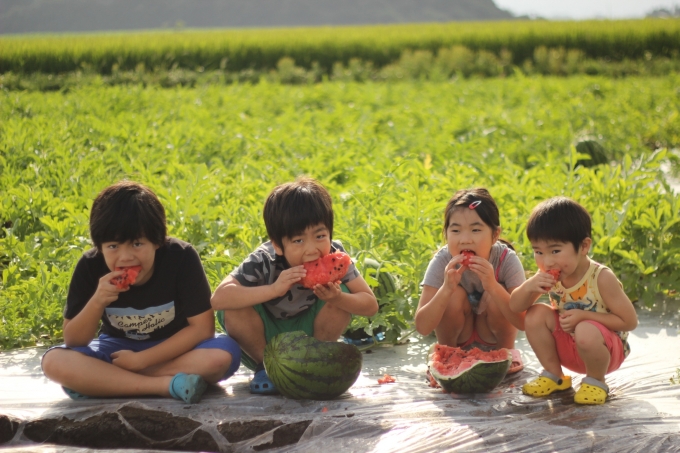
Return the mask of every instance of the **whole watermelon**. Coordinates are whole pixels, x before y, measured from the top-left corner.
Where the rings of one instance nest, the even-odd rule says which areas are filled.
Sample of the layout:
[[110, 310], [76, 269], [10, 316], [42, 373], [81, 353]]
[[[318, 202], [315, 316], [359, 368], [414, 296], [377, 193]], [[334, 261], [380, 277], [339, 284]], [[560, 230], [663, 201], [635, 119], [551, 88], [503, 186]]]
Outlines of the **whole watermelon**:
[[362, 365], [362, 354], [356, 346], [339, 342], [324, 342], [308, 336], [302, 331], [282, 333], [274, 337], [264, 349], [264, 366], [269, 377], [280, 393], [289, 398], [323, 400], [333, 399], [345, 392], [355, 383], [360, 373]]
[[597, 165], [606, 164], [609, 162], [607, 150], [597, 140], [586, 139], [577, 143], [575, 147], [578, 153], [585, 154], [591, 157], [587, 160], [581, 159], [577, 161], [577, 165], [582, 165], [585, 167], [592, 167]]
[[372, 288], [375, 296], [379, 303], [389, 294], [396, 292], [396, 283], [394, 277], [388, 272], [380, 271], [381, 266], [379, 262], [370, 258], [366, 258], [364, 261], [364, 266], [368, 269], [374, 269], [376, 273], [371, 274], [378, 282], [378, 286]]
[[441, 387], [448, 393], [468, 394], [473, 393], [485, 393], [494, 389], [505, 377], [512, 361], [511, 352], [507, 349], [484, 352], [476, 348], [466, 350], [456, 347], [434, 344], [430, 351], [428, 366], [430, 374]]

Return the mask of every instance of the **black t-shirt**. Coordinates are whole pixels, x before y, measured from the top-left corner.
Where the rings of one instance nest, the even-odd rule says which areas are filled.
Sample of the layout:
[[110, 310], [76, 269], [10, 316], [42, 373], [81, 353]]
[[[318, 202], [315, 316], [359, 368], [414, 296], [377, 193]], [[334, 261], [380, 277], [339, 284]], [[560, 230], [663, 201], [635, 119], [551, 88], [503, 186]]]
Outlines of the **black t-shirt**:
[[[128, 291], [120, 293], [118, 299], [109, 305], [103, 314], [100, 332], [116, 337], [125, 337], [138, 340], [157, 340], [169, 338], [180, 330], [188, 325], [187, 318], [195, 316], [211, 309], [210, 299], [211, 293], [208, 281], [197, 252], [190, 244], [174, 238], [168, 238], [165, 244], [157, 249], [155, 253], [153, 274], [147, 282], [139, 286], [130, 286]], [[82, 309], [95, 293], [100, 278], [110, 272], [101, 253], [93, 249], [84, 253], [76, 266], [70, 285], [64, 315], [64, 319], [73, 319]]]

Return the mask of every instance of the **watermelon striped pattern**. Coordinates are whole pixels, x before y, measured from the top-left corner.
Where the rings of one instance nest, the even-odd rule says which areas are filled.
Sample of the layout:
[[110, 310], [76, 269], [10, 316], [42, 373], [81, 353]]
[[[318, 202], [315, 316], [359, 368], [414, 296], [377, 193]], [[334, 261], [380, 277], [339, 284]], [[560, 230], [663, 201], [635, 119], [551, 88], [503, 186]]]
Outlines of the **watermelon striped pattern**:
[[361, 371], [362, 363], [362, 354], [356, 346], [339, 342], [324, 342], [308, 336], [302, 331], [282, 333], [274, 337], [264, 349], [264, 366], [269, 377], [280, 393], [289, 398], [298, 399], [328, 400], [338, 397], [349, 389], [356, 381]]
[[397, 289], [395, 280], [391, 273], [387, 272], [381, 271], [381, 266], [379, 262], [370, 258], [365, 258], [364, 265], [367, 269], [375, 269], [376, 273], [372, 275], [378, 282], [378, 286], [373, 288], [372, 289], [379, 303], [391, 293], [395, 293]]
[[448, 393], [466, 394], [477, 393], [484, 393], [489, 392], [499, 385], [506, 375], [512, 363], [512, 356], [510, 350], [506, 349], [501, 349], [507, 352], [507, 360], [489, 362], [481, 361], [475, 363], [470, 368], [456, 375], [445, 375], [438, 372], [431, 359], [428, 364], [429, 371], [432, 376], [442, 388]]

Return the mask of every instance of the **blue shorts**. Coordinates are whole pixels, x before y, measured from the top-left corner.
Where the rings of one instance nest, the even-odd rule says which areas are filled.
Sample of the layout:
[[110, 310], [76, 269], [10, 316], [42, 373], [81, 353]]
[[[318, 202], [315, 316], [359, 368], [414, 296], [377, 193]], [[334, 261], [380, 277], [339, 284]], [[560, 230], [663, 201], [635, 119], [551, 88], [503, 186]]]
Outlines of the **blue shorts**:
[[[111, 354], [121, 350], [130, 350], [134, 352], [140, 352], [155, 346], [163, 342], [165, 340], [134, 340], [126, 338], [113, 337], [106, 334], [101, 334], [98, 339], [94, 339], [88, 346], [68, 348], [65, 344], [56, 346], [47, 350], [46, 355], [51, 349], [59, 348], [70, 349], [100, 360], [110, 363], [112, 363]], [[205, 340], [194, 347], [194, 350], [199, 349], [221, 349], [231, 354], [232, 360], [230, 367], [225, 374], [220, 380], [224, 380], [231, 376], [238, 370], [241, 360], [241, 351], [239, 345], [229, 335], [218, 334], [213, 338]]]

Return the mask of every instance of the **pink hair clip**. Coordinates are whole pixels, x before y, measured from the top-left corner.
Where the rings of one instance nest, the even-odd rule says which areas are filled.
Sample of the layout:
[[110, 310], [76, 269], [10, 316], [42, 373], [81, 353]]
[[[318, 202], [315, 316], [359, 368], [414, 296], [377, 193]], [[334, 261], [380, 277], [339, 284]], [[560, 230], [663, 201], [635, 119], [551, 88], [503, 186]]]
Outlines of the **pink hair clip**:
[[481, 200], [478, 200], [473, 202], [469, 205], [469, 209], [474, 209], [480, 205], [481, 204]]

